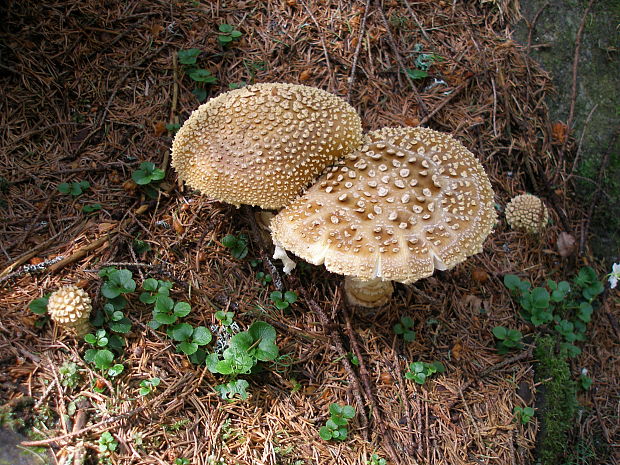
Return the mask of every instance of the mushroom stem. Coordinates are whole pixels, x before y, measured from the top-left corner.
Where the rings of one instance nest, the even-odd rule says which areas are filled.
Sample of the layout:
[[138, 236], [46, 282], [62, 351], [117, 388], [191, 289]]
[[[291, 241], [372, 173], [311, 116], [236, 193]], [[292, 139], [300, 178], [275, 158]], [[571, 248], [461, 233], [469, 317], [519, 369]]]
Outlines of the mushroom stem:
[[380, 306], [386, 304], [389, 300], [393, 292], [393, 286], [391, 281], [378, 278], [367, 280], [361, 280], [351, 276], [345, 276], [344, 287], [346, 297], [349, 304], [362, 306], [370, 308]]
[[283, 264], [283, 272], [288, 275], [296, 266], [296, 264], [287, 254], [285, 250], [278, 243], [274, 241], [275, 248], [273, 256], [274, 259], [280, 259]]

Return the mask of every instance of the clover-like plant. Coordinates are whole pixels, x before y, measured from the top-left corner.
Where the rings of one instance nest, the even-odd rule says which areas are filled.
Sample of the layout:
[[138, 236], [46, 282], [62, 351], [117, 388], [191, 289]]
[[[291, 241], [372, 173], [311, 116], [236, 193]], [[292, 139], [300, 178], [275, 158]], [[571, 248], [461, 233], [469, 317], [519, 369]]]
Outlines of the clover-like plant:
[[270, 293], [270, 298], [274, 305], [277, 309], [282, 310], [287, 309], [291, 304], [295, 303], [298, 299], [297, 294], [293, 291], [287, 291], [283, 293], [280, 291], [274, 291]]
[[356, 414], [355, 408], [349, 405], [341, 405], [333, 402], [329, 407], [330, 417], [326, 422], [319, 430], [319, 436], [325, 440], [333, 440], [344, 441], [348, 435], [348, 423]]
[[91, 187], [90, 183], [84, 180], [82, 181], [77, 181], [69, 183], [62, 183], [57, 186], [58, 191], [63, 194], [69, 194], [75, 197], [82, 195], [85, 191]]
[[492, 331], [493, 335], [498, 339], [496, 346], [498, 353], [505, 354], [514, 349], [518, 349], [522, 348], [521, 339], [522, 341], [522, 334], [520, 331], [513, 329], [509, 329], [505, 327], [501, 326], [495, 326]]
[[111, 377], [115, 377], [122, 373], [124, 369], [124, 365], [115, 362], [115, 356], [113, 352], [107, 349], [110, 339], [109, 341], [108, 335], [104, 329], [98, 329], [95, 334], [90, 333], [84, 336], [84, 340], [88, 343], [94, 346], [94, 348], [88, 349], [84, 355], [84, 359], [88, 362], [93, 364], [98, 369]]
[[185, 72], [193, 81], [201, 84], [200, 86], [195, 88], [192, 92], [200, 102], [204, 101], [207, 96], [207, 92], [203, 85], [207, 85], [217, 83], [217, 77], [212, 74], [209, 70], [198, 67], [197, 62], [198, 58], [202, 51], [200, 49], [192, 48], [191, 49], [179, 50], [177, 55], [180, 64], [183, 65]]
[[222, 238], [221, 242], [223, 246], [230, 249], [233, 256], [238, 259], [243, 259], [248, 253], [248, 239], [245, 234], [241, 234], [238, 236], [231, 234], [229, 234]]
[[230, 45], [233, 41], [241, 38], [242, 34], [241, 32], [237, 30], [231, 25], [225, 23], [219, 25], [219, 31], [218, 40], [221, 45], [224, 46]]
[[273, 361], [279, 356], [279, 350], [276, 342], [276, 330], [266, 322], [256, 321], [247, 330], [233, 335], [228, 342], [228, 346], [222, 354], [214, 353], [207, 355], [205, 362], [209, 370], [213, 373], [225, 375], [231, 378], [231, 382], [215, 387], [223, 398], [229, 398], [238, 393], [242, 399], [247, 399], [248, 395], [245, 389], [247, 382], [237, 379], [238, 375], [249, 374], [259, 362]]
[[535, 410], [531, 407], [525, 407], [515, 406], [513, 410], [516, 419], [522, 424], [527, 424], [535, 414]]
[[402, 336], [405, 341], [410, 342], [414, 341], [416, 336], [414, 330], [413, 331], [414, 322], [412, 318], [408, 316], [402, 316], [399, 321], [399, 323], [397, 323], [393, 326], [393, 330], [395, 334]]
[[445, 372], [445, 367], [440, 361], [435, 361], [428, 363], [417, 361], [419, 362], [414, 362], [409, 365], [409, 370], [405, 374], [405, 378], [412, 380], [421, 385], [424, 384], [428, 377], [436, 373], [441, 373]]
[[167, 334], [175, 341], [180, 342], [176, 346], [177, 350], [187, 355], [191, 355], [197, 352], [199, 347], [209, 344], [212, 339], [212, 335], [208, 328], [202, 326], [194, 327], [187, 323], [182, 323], [169, 327], [167, 330]]
[[152, 393], [156, 387], [160, 384], [160, 378], [155, 377], [153, 378], [145, 379], [140, 382], [140, 386], [139, 393], [142, 396], [146, 396]]
[[560, 350], [571, 358], [581, 353], [581, 349], [573, 343], [585, 340], [586, 325], [590, 321], [594, 309], [592, 305], [594, 300], [604, 289], [602, 282], [598, 280], [595, 271], [589, 267], [582, 267], [572, 282], [572, 286], [567, 280], [558, 282], [548, 279], [545, 287], [536, 287], [532, 288], [530, 283], [514, 275], [504, 275], [504, 284], [518, 300], [521, 307], [521, 316], [536, 327], [553, 323], [553, 329], [562, 337], [563, 341], [560, 345]]

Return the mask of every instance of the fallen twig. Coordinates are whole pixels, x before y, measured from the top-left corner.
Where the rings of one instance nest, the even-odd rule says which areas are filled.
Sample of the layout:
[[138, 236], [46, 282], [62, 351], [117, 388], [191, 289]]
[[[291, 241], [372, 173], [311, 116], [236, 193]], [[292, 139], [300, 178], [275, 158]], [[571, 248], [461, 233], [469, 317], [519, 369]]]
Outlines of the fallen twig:
[[360, 30], [352, 62], [351, 70], [350, 75], [348, 81], [349, 86], [348, 87], [347, 100], [350, 104], [352, 92], [355, 80], [355, 74], [360, 51], [363, 38], [365, 31], [366, 22], [368, 14], [370, 7], [370, 0], [367, 0], [366, 3], [365, 8], [360, 27]]

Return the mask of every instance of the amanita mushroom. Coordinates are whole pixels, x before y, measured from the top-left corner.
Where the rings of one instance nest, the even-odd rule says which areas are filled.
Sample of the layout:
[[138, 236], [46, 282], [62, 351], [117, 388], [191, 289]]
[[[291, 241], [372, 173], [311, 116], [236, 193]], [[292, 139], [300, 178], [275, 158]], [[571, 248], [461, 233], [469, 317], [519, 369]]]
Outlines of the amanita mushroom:
[[506, 220], [512, 229], [522, 230], [533, 234], [542, 231], [548, 222], [548, 212], [546, 207], [540, 198], [530, 194], [523, 194], [512, 198], [506, 207], [505, 212]]
[[61, 288], [50, 295], [47, 306], [48, 312], [52, 320], [56, 322], [60, 327], [79, 338], [87, 334], [90, 329], [89, 317], [92, 310], [91, 299], [85, 290], [73, 285], [69, 285]]
[[355, 149], [360, 143], [362, 134], [360, 118], [354, 108], [342, 99], [325, 91], [307, 86], [278, 83], [263, 83], [249, 86], [222, 94], [212, 99], [195, 110], [177, 133], [172, 146], [172, 166], [177, 170], [179, 178], [192, 187], [211, 197], [238, 206], [242, 204], [257, 205], [265, 209], [277, 209], [287, 204], [329, 164]]
[[481, 252], [483, 241], [491, 231], [496, 219], [491, 185], [481, 164], [462, 144], [449, 135], [425, 128], [384, 128], [365, 135], [363, 146], [329, 169], [301, 196], [275, 216], [271, 224], [274, 243], [313, 264], [324, 264], [329, 271], [345, 275], [345, 289], [351, 303], [373, 306], [386, 302], [392, 292], [391, 280], [409, 283], [431, 275], [435, 269], [446, 270], [465, 260], [468, 256]]

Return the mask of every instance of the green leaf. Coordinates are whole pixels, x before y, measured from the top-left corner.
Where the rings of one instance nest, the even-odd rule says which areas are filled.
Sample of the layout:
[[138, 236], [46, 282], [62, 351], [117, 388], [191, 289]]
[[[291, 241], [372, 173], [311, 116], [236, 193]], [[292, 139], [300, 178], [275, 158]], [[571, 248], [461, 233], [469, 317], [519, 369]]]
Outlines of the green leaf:
[[158, 296], [154, 295], [153, 295], [148, 292], [144, 292], [140, 294], [139, 299], [142, 302], [147, 304], [151, 304], [155, 302]]
[[197, 344], [193, 342], [189, 342], [185, 341], [177, 345], [177, 349], [186, 354], [187, 355], [191, 355], [195, 353], [198, 349], [198, 344]]
[[184, 323], [180, 323], [171, 328], [171, 336], [173, 340], [178, 341], [188, 341], [192, 336], [194, 329], [190, 324]]
[[218, 80], [212, 74], [209, 70], [203, 69], [195, 69], [190, 72], [189, 75], [191, 79], [198, 82], [213, 83]]
[[153, 317], [156, 322], [160, 324], [165, 324], [167, 325], [176, 322], [177, 318], [176, 316], [161, 312], [153, 312]]
[[412, 318], [408, 316], [404, 316], [400, 318], [400, 321], [403, 327], [406, 328], [413, 328], [414, 324], [414, 322]]
[[322, 439], [327, 441], [332, 439], [332, 431], [326, 426], [322, 426], [319, 430], [319, 435]]
[[493, 334], [496, 338], [501, 340], [506, 339], [508, 331], [506, 327], [500, 326], [498, 326], [493, 328], [492, 332]]
[[178, 317], [184, 317], [188, 315], [191, 311], [191, 306], [189, 303], [185, 302], [177, 302], [175, 306], [174, 307], [174, 314]]
[[409, 365], [410, 370], [414, 373], [420, 373], [424, 371], [424, 363], [422, 362], [414, 362]]
[[[117, 376], [122, 373], [124, 369], [124, 365], [120, 364], [116, 364], [109, 368], [108, 373], [109, 376], [113, 377]], [[116, 446], [113, 447], [116, 448]]]
[[142, 286], [144, 290], [154, 292], [156, 292], [158, 288], [158, 280], [157, 280], [153, 278], [149, 278], [144, 281]]
[[112, 352], [106, 349], [101, 350], [97, 350], [94, 356], [93, 360], [98, 369], [106, 369], [110, 368], [114, 360], [114, 356]]
[[160, 294], [157, 294], [154, 309], [158, 312], [163, 312], [167, 313], [173, 310], [174, 304], [173, 299], [168, 296]]
[[65, 182], [58, 185], [57, 188], [58, 191], [63, 194], [69, 194], [71, 190], [71, 188], [69, 184]]
[[274, 304], [276, 308], [280, 310], [283, 310], [289, 307], [291, 305], [286, 301], [280, 300], [275, 302]]
[[207, 97], [207, 93], [206, 89], [202, 88], [195, 88], [192, 92], [192, 94], [196, 97], [199, 102], [201, 102], [205, 101]]
[[246, 331], [235, 334], [229, 341], [229, 348], [234, 349], [241, 350], [239, 351], [247, 352], [250, 348], [255, 342], [255, 339]]
[[233, 30], [230, 34], [230, 36], [234, 39], [240, 38], [242, 35], [242, 33], [241, 32], [237, 30]]
[[218, 38], [219, 42], [223, 44], [227, 44], [231, 42], [232, 42], [233, 38], [228, 35], [219, 35]]
[[398, 335], [400, 335], [404, 334], [405, 329], [401, 323], [396, 323], [393, 327], [393, 332]]
[[41, 298], [38, 298], [32, 301], [29, 305], [29, 309], [35, 314], [42, 315], [47, 313], [47, 307], [49, 298], [49, 294]]
[[428, 77], [428, 73], [425, 71], [417, 69], [412, 69], [406, 68], [406, 72], [409, 77], [414, 80], [421, 79]]
[[284, 294], [284, 300], [291, 304], [296, 302], [298, 298], [297, 294], [293, 291], [286, 291]]
[[231, 25], [227, 24], [223, 23], [225, 24], [220, 24], [218, 29], [219, 29], [220, 32], [225, 33], [231, 33], [234, 29], [235, 28]]
[[537, 308], [544, 309], [549, 307], [550, 296], [548, 291], [545, 288], [537, 287], [532, 290], [531, 295], [533, 305]]
[[329, 429], [333, 431], [338, 430], [339, 425], [334, 421], [334, 417], [332, 417], [326, 421], [326, 425]]
[[443, 373], [446, 371], [445, 367], [442, 363], [438, 361], [435, 361], [430, 364], [433, 368], [435, 373], [436, 372], [439, 373]]
[[248, 331], [254, 340], [260, 340], [255, 352], [255, 355], [258, 360], [265, 361], [273, 360], [279, 355], [279, 350], [275, 342], [276, 336], [276, 332], [273, 326], [261, 321], [257, 321], [251, 325]]
[[205, 359], [205, 363], [208, 369], [211, 373], [221, 373], [218, 368], [218, 364], [220, 361], [219, 355], [216, 353], [211, 353], [207, 355]]
[[416, 335], [414, 331], [406, 331], [403, 335], [404, 340], [407, 342], [412, 342], [416, 339]]
[[107, 298], [110, 299], [117, 297], [121, 294], [121, 289], [114, 283], [110, 281], [106, 281], [103, 285], [101, 289], [102, 294]]
[[341, 416], [343, 412], [343, 407], [340, 405], [336, 403], [331, 403], [329, 406], [329, 411], [331, 416]]
[[591, 316], [593, 312], [593, 308], [592, 305], [586, 302], [581, 302], [579, 308], [577, 316], [579, 319], [585, 323], [587, 323], [591, 321]]
[[210, 343], [212, 339], [212, 335], [208, 328], [203, 326], [199, 326], [194, 329], [192, 339], [193, 342], [199, 345], [205, 345]]
[[117, 333], [121, 333], [124, 334], [128, 333], [131, 329], [131, 321], [124, 317], [123, 318], [117, 321], [113, 321], [108, 323], [109, 329]]
[[221, 241], [222, 245], [228, 248], [232, 248], [236, 246], [238, 241], [237, 237], [231, 234], [227, 234], [229, 235], [224, 236]]
[[93, 345], [96, 344], [97, 340], [97, 338], [92, 334], [86, 334], [84, 337], [85, 342], [86, 342]]
[[345, 418], [350, 419], [354, 417], [356, 413], [355, 408], [349, 405], [345, 405], [342, 410], [342, 414]]
[[233, 381], [226, 384], [219, 385], [214, 388], [224, 399], [232, 399], [235, 395], [239, 395], [242, 400], [246, 400], [249, 396], [246, 390], [249, 386], [249, 384], [246, 380], [241, 379]]
[[87, 205], [85, 205], [82, 207], [82, 211], [85, 213], [91, 213], [99, 210], [102, 208], [101, 204], [97, 203], [93, 204]]
[[197, 59], [201, 52], [201, 49], [192, 48], [191, 49], [183, 50], [178, 51], [178, 58], [180, 63], [184, 65], [192, 65], [196, 63]]
[[413, 378], [413, 379], [416, 383], [421, 385], [425, 383], [427, 377], [425, 373], [416, 373]]

